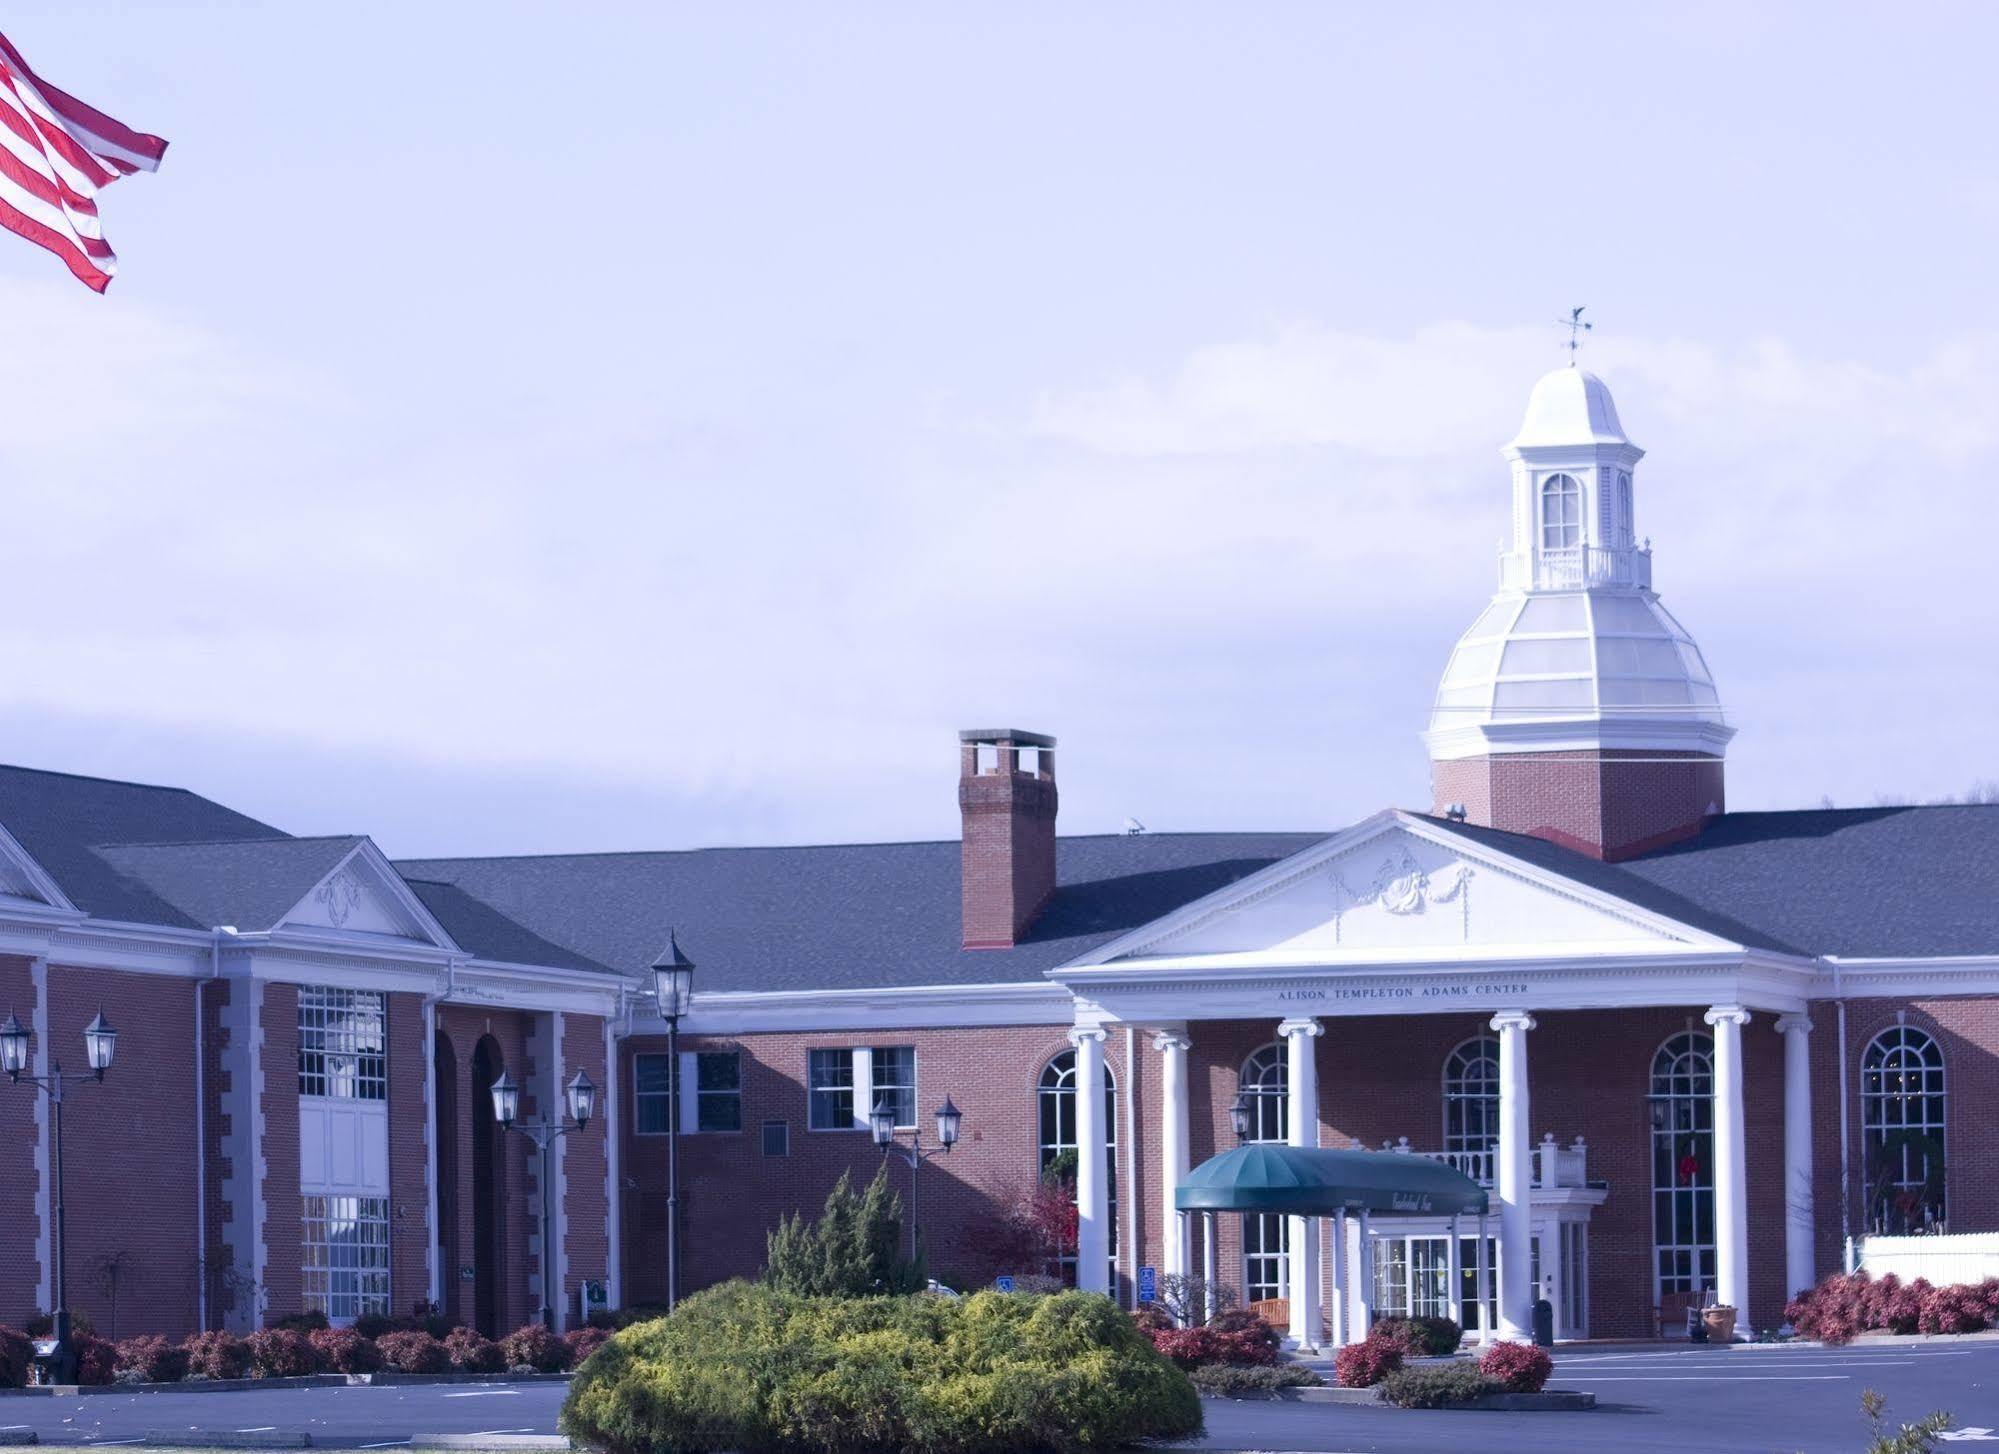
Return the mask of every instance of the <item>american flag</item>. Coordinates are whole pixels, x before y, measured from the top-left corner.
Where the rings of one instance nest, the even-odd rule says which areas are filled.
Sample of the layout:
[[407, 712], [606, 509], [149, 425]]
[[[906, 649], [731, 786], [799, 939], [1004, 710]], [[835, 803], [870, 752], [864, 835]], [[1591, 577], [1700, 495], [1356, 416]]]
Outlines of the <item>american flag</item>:
[[39, 78], [4, 35], [0, 35], [0, 226], [55, 253], [78, 279], [102, 294], [116, 270], [116, 259], [103, 237], [94, 196], [107, 183], [138, 170], [156, 171], [167, 144], [159, 137], [139, 133]]

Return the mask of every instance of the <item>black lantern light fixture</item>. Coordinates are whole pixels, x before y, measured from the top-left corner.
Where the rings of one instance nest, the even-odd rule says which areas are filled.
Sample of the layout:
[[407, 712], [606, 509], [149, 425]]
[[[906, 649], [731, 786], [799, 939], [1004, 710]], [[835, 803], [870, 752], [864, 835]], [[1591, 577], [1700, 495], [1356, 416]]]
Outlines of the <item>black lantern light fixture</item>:
[[932, 1148], [923, 1147], [919, 1128], [912, 1130], [910, 1144], [904, 1144], [896, 1139], [898, 1104], [886, 1095], [877, 1102], [868, 1116], [872, 1138], [885, 1156], [895, 1154], [911, 1168], [910, 1207], [910, 1242], [912, 1259], [920, 1252], [920, 1235], [918, 1193], [918, 1174], [923, 1163], [941, 1154], [948, 1154], [959, 1139], [962, 1114], [948, 1095], [935, 1113], [938, 1145]]
[[668, 1051], [667, 1134], [667, 1306], [670, 1312], [678, 1302], [681, 1228], [678, 1207], [678, 1140], [680, 1131], [678, 1026], [681, 1018], [691, 1009], [695, 963], [682, 952], [674, 932], [670, 927], [667, 944], [650, 966], [658, 1010], [667, 1027]]
[[490, 1087], [494, 1118], [503, 1130], [521, 1133], [535, 1145], [539, 1159], [537, 1178], [540, 1190], [540, 1225], [542, 1264], [540, 1320], [552, 1332], [554, 1323], [554, 1297], [551, 1290], [554, 1260], [551, 1254], [551, 1182], [547, 1152], [561, 1136], [585, 1129], [595, 1111], [596, 1086], [580, 1068], [563, 1090], [571, 1124], [555, 1121], [520, 1122], [520, 1088], [505, 1069]]
[[50, 1107], [51, 1195], [53, 1236], [51, 1250], [54, 1301], [52, 1339], [38, 1346], [35, 1359], [47, 1382], [59, 1384], [76, 1382], [78, 1355], [72, 1339], [72, 1319], [67, 1307], [66, 1213], [64, 1196], [63, 1107], [69, 1086], [103, 1082], [114, 1058], [117, 1034], [100, 1010], [83, 1031], [88, 1072], [65, 1072], [58, 1060], [44, 1076], [30, 1072], [32, 1034], [11, 1011], [0, 1031], [0, 1067], [15, 1085], [25, 1081], [48, 1096]]
[[1250, 1137], [1252, 1116], [1247, 1098], [1239, 1093], [1229, 1108], [1229, 1117], [1232, 1130], [1239, 1141], [1245, 1141]]

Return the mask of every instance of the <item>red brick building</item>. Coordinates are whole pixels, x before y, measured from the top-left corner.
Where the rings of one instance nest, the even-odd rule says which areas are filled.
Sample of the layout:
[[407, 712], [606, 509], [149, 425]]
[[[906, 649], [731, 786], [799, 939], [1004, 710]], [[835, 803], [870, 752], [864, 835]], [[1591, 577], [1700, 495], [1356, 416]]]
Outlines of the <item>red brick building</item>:
[[[0, 982], [33, 1037], [36, 1069], [80, 1061], [82, 1025], [101, 1008], [121, 1033], [114, 1070], [67, 1103], [70, 1180], [70, 1300], [107, 1333], [251, 1326], [309, 1307], [339, 1319], [426, 1304], [493, 1331], [533, 1318], [547, 1286], [565, 1322], [598, 1290], [614, 1305], [664, 1297], [668, 1118], [681, 1127], [683, 1264], [690, 1287], [755, 1271], [777, 1218], [817, 1207], [840, 1172], [874, 1173], [868, 1110], [885, 1103], [909, 1139], [947, 1095], [964, 1111], [964, 1139], [921, 1171], [921, 1226], [932, 1271], [950, 1283], [1035, 1271], [1009, 1223], [1051, 1163], [1076, 1168], [1076, 1281], [1137, 1298], [1142, 1272], [1206, 1272], [1252, 1299], [1281, 1300], [1300, 1339], [1349, 1334], [1369, 1311], [1447, 1312], [1514, 1335], [1545, 1296], [1564, 1337], [1672, 1331], [1688, 1301], [1714, 1295], [1773, 1327], [1788, 1292], [1839, 1266], [1843, 1237], [1881, 1230], [1999, 1226], [1999, 1155], [1977, 1131], [1999, 1064], [1999, 806], [1728, 814], [1722, 789], [1729, 725], [1699, 647], [1658, 601], [1636, 527], [1632, 445], [1600, 380], [1566, 369], [1538, 383], [1511, 461], [1514, 533], [1494, 600], [1452, 652], [1428, 731], [1434, 811], [1388, 811], [1334, 834], [1159, 834], [1058, 838], [1054, 738], [1007, 728], [966, 731], [958, 744], [959, 841], [389, 863], [366, 838], [300, 839], [182, 791], [0, 768]], [[1231, 1146], [1238, 1100], [1251, 1138], [1441, 1158], [1494, 1191], [1486, 1226], [1411, 1212], [1398, 1218], [1183, 1218], [1173, 1192], [1190, 1167]], [[0, 1321], [17, 1325], [51, 1302], [47, 1106], [23, 1089], [0, 1097], [0, 1235], [16, 1240]], [[523, 1117], [551, 1116], [579, 1069], [600, 1089], [599, 1115], [540, 1160], [494, 1122], [488, 1087], [504, 1071], [523, 1087]], [[673, 928], [700, 968], [674, 1063], [644, 970]], [[1497, 1266], [1481, 1300], [1480, 1248]]]

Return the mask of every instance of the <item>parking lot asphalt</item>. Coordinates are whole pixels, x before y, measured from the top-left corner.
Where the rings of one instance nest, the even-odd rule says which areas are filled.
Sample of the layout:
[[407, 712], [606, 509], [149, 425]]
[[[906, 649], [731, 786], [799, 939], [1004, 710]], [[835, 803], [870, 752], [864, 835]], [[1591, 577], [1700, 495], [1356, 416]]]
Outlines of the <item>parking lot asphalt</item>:
[[[1552, 1386], [1596, 1392], [1600, 1407], [1589, 1412], [1519, 1413], [1424, 1411], [1264, 1401], [1207, 1401], [1207, 1433], [1183, 1448], [1337, 1454], [1425, 1454], [1468, 1447], [1484, 1454], [1699, 1450], [1706, 1454], [1832, 1454], [1866, 1447], [1860, 1392], [1872, 1388], [1887, 1396], [1890, 1421], [1913, 1420], [1934, 1409], [1951, 1411], [1959, 1427], [1948, 1448], [1999, 1447], [1999, 1341], [1945, 1340], [1836, 1349], [1786, 1348], [1558, 1350]], [[480, 1384], [292, 1389], [222, 1393], [178, 1392], [0, 1399], [0, 1448], [32, 1430], [46, 1443], [116, 1448], [162, 1433], [199, 1448], [205, 1434], [307, 1433], [315, 1447], [393, 1449], [437, 1434], [553, 1434], [565, 1384]]]

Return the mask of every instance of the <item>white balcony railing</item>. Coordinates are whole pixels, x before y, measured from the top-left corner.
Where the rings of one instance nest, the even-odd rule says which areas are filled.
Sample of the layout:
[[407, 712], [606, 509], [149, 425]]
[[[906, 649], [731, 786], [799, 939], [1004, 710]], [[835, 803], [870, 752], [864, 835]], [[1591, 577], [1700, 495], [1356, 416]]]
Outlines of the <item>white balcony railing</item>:
[[1537, 589], [1548, 590], [1576, 590], [1594, 587], [1652, 588], [1652, 564], [1649, 546], [1606, 547], [1585, 544], [1557, 549], [1543, 548], [1537, 555], [1503, 550], [1500, 556], [1499, 586], [1501, 590]]
[[[1534, 1187], [1539, 1189], [1582, 1188], [1588, 1185], [1586, 1143], [1580, 1135], [1567, 1146], [1559, 1145], [1550, 1132], [1533, 1149], [1530, 1157]], [[1414, 1149], [1406, 1136], [1392, 1142], [1385, 1142], [1382, 1149], [1399, 1154], [1417, 1155], [1453, 1166], [1483, 1187], [1493, 1187], [1496, 1181], [1496, 1149], [1447, 1151]]]

